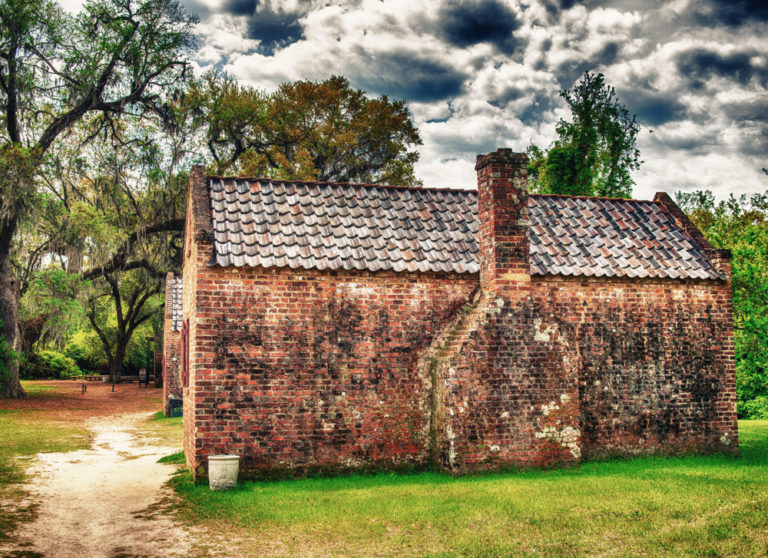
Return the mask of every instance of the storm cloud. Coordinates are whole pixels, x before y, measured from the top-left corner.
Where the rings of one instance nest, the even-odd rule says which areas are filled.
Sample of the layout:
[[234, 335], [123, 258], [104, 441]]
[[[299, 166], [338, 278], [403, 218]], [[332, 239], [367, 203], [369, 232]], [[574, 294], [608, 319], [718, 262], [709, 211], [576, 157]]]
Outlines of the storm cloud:
[[690, 50], [679, 55], [677, 61], [677, 69], [679, 73], [691, 80], [693, 86], [697, 88], [704, 88], [707, 80], [713, 77], [724, 77], [743, 85], [748, 84], [754, 77], [762, 88], [768, 86], [768, 68], [765, 64], [758, 66], [752, 61], [759, 58], [758, 52], [735, 52], [722, 55], [712, 50], [700, 48]]
[[303, 38], [303, 27], [299, 21], [304, 14], [297, 11], [288, 11], [279, 6], [275, 8], [273, 5], [255, 0], [227, 0], [223, 9], [228, 13], [235, 16], [245, 16], [247, 20], [247, 29], [246, 34], [247, 38], [259, 41], [258, 51], [264, 54], [271, 55], [278, 49], [283, 48], [298, 41]]
[[615, 87], [618, 99], [641, 123], [638, 144], [644, 163], [635, 175], [637, 197], [648, 197], [657, 191], [709, 187], [722, 197], [738, 189], [757, 191], [768, 188], [768, 178], [759, 170], [767, 165], [768, 133], [768, 2], [753, 0], [683, 0], [679, 2], [618, 0], [438, 0], [429, 3], [402, 0], [183, 0], [186, 6], [201, 8], [199, 68], [214, 66], [239, 79], [268, 90], [283, 81], [301, 79], [321, 80], [338, 73], [369, 93], [407, 100], [424, 141], [416, 171], [427, 186], [473, 186], [475, 155], [501, 146], [522, 150], [531, 143], [547, 148], [556, 138], [556, 122], [571, 115], [559, 92], [573, 87], [585, 72], [603, 72], [606, 83]]
[[447, 2], [439, 12], [438, 19], [442, 26], [442, 33], [445, 39], [452, 44], [459, 47], [466, 47], [481, 43], [489, 43], [506, 52], [512, 53], [517, 45], [514, 32], [519, 28], [520, 24], [514, 11], [505, 4], [498, 0], [481, 0], [477, 2], [463, 1], [459, 3]]
[[423, 58], [416, 54], [405, 52], [396, 52], [376, 57], [370, 61], [371, 65], [359, 74], [352, 76], [353, 81], [361, 87], [376, 93], [385, 94], [395, 98], [421, 102], [430, 102], [453, 97], [459, 94], [465, 78], [464, 74], [447, 64], [435, 59]]
[[233, 15], [244, 16], [248, 16], [253, 15], [259, 3], [258, 0], [227, 0], [223, 6], [223, 11], [224, 11]]
[[554, 70], [558, 82], [563, 89], [571, 88], [585, 72], [590, 71], [602, 66], [607, 66], [613, 63], [617, 58], [619, 51], [619, 45], [615, 42], [609, 42], [593, 55], [582, 58], [576, 58], [560, 63]]
[[642, 125], [657, 126], [670, 122], [681, 120], [688, 116], [688, 111], [685, 105], [679, 101], [675, 94], [666, 94], [640, 89], [629, 89], [618, 92], [618, 97], [625, 105], [631, 114], [635, 114]]
[[300, 16], [296, 14], [280, 11], [261, 10], [256, 12], [248, 19], [248, 38], [260, 41], [260, 51], [272, 55], [276, 49], [284, 47], [296, 42], [303, 37], [303, 27], [299, 22]]
[[711, 0], [707, 2], [696, 2], [691, 6], [696, 12], [697, 21], [710, 27], [717, 27], [722, 25], [739, 26], [752, 21], [768, 22], [768, 4], [763, 0]]

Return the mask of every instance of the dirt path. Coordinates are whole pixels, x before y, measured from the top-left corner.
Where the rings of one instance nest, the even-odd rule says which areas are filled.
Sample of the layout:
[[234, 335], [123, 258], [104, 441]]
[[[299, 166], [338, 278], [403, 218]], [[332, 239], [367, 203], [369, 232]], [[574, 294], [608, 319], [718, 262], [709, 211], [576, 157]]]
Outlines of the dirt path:
[[151, 513], [148, 509], [169, 494], [164, 485], [175, 470], [174, 465], [159, 464], [156, 460], [181, 449], [154, 444], [152, 440], [144, 440], [139, 435], [136, 424], [150, 417], [147, 413], [93, 417], [85, 422], [95, 438], [91, 449], [64, 453], [39, 454], [30, 471], [30, 482], [24, 486], [39, 507], [36, 521], [20, 527], [16, 548], [36, 552], [51, 558], [85, 557], [188, 556], [193, 543], [192, 536], [163, 513]]

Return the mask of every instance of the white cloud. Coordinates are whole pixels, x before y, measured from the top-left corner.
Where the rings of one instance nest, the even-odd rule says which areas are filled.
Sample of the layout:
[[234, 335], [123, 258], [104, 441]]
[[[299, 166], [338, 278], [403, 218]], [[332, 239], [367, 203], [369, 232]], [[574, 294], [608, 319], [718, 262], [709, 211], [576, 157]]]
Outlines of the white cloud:
[[524, 148], [531, 142], [547, 147], [554, 138], [556, 120], [569, 114], [557, 93], [586, 70], [605, 72], [606, 80], [636, 105], [627, 107], [653, 122], [652, 134], [644, 127], [639, 144], [645, 163], [636, 175], [636, 195], [649, 198], [655, 191], [712, 187], [719, 197], [736, 190], [758, 191], [767, 185], [746, 142], [766, 141], [760, 123], [749, 119], [761, 111], [760, 101], [766, 98], [766, 84], [756, 79], [737, 84], [732, 75], [714, 73], [696, 89], [687, 73], [678, 71], [680, 57], [694, 49], [707, 49], [717, 53], [752, 52], [749, 64], [764, 71], [768, 68], [768, 26], [756, 21], [737, 29], [721, 25], [704, 28], [696, 17], [698, 4], [680, 0], [653, 7], [618, 0], [610, 6], [588, 8], [580, 3], [567, 10], [552, 10], [556, 2], [537, 0], [513, 8], [519, 23], [510, 52], [500, 40], [475, 40], [465, 49], [448, 43], [441, 27], [439, 5], [411, 0], [314, 2], [293, 1], [279, 6], [301, 14], [302, 37], [269, 55], [258, 51], [259, 40], [246, 39], [246, 19], [221, 14], [224, 0], [197, 0], [211, 11], [199, 28], [203, 46], [197, 58], [201, 64], [218, 64], [237, 78], [269, 90], [282, 81], [298, 79], [323, 79], [334, 73], [348, 76], [354, 85], [366, 87], [372, 94], [406, 95], [424, 140], [417, 172], [428, 186], [472, 187], [475, 183], [474, 155], [500, 147]]

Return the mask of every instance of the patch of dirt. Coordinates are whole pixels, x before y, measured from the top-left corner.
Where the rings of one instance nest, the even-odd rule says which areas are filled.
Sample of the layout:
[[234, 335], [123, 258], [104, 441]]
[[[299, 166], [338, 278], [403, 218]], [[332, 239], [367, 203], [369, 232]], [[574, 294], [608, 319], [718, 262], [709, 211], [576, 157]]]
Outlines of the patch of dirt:
[[176, 452], [181, 448], [147, 435], [145, 421], [161, 408], [161, 391], [153, 388], [139, 388], [137, 384], [117, 384], [113, 393], [111, 384], [89, 382], [83, 394], [81, 381], [41, 381], [33, 383], [30, 397], [25, 400], [0, 400], [0, 408], [26, 411], [74, 425], [84, 425], [90, 430], [93, 442], [90, 449], [70, 452], [38, 454], [30, 463], [27, 482], [19, 487], [29, 495], [17, 506], [34, 510], [13, 534], [13, 540], [0, 543], [0, 557], [88, 558], [204, 556], [221, 555], [222, 546], [206, 533], [184, 527], [168, 511], [174, 507], [175, 495], [165, 484], [177, 469], [175, 465], [157, 463], [158, 459]]
[[[51, 411], [56, 414], [51, 417], [60, 420], [82, 420], [94, 417], [130, 413], [157, 411], [161, 410], [162, 389], [138, 387], [138, 383], [126, 383], [116, 384], [112, 392], [112, 384], [100, 382], [86, 382], [67, 380], [33, 381], [31, 391], [39, 386], [47, 391], [34, 392], [26, 399], [0, 400], [0, 408], [29, 411]], [[84, 382], [86, 389], [85, 394], [81, 390]]]
[[23, 487], [38, 504], [36, 521], [20, 526], [14, 552], [35, 552], [42, 556], [64, 558], [134, 556], [187, 556], [194, 545], [194, 538], [180, 526], [173, 524], [172, 516], [156, 512], [158, 502], [171, 497], [170, 491], [164, 485], [176, 469], [171, 465], [157, 463], [157, 459], [174, 452], [179, 448], [148, 444], [139, 438], [137, 423], [149, 417], [144, 413], [90, 419], [86, 424], [93, 434], [94, 442], [91, 449], [72, 452], [39, 454], [29, 472], [31, 480]]

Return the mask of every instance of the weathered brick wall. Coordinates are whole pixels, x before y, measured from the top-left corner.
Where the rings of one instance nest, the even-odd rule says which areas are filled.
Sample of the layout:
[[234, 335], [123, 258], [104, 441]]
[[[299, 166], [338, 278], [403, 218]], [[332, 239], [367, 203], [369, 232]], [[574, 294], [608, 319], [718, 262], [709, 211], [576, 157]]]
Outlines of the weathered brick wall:
[[[183, 312], [189, 323], [190, 378], [184, 393], [185, 453], [194, 474], [204, 474], [207, 454], [238, 453], [244, 474], [297, 473], [309, 468], [392, 467], [437, 463], [457, 471], [510, 466], [544, 466], [573, 463], [585, 456], [654, 452], [735, 451], [737, 444], [730, 291], [728, 282], [530, 276], [525, 231], [527, 224], [524, 159], [508, 151], [499, 151], [478, 165], [481, 250], [495, 256], [482, 258], [480, 275], [367, 272], [342, 272], [209, 266], [213, 252], [209, 204], [201, 169], [193, 171], [185, 245]], [[728, 273], [728, 255], [707, 249], [707, 255], [716, 267]]]
[[736, 399], [730, 291], [729, 283], [708, 281], [640, 280], [548, 277], [534, 280], [534, 313], [541, 319], [538, 330], [557, 332], [557, 337], [572, 346], [568, 361], [579, 370], [580, 444], [585, 457], [647, 453], [737, 451]]
[[440, 423], [436, 434], [440, 462], [456, 471], [514, 465], [543, 466], [573, 462], [582, 458], [650, 453], [735, 452], [738, 446], [730, 287], [726, 282], [542, 277], [533, 276], [527, 287], [522, 283], [516, 293], [484, 293], [462, 319], [454, 323], [431, 367], [442, 385]]
[[459, 471], [516, 466], [548, 466], [579, 461], [578, 367], [573, 355], [573, 341], [548, 324], [557, 316], [543, 313], [533, 303], [531, 282], [521, 284], [514, 293], [484, 291], [458, 327], [435, 366], [439, 378], [442, 422], [436, 434], [439, 450], [439, 462], [450, 469]]
[[170, 272], [166, 279], [166, 284], [163, 341], [163, 409], [166, 416], [170, 416], [170, 397], [182, 398], [181, 371], [181, 335], [179, 331], [173, 331], [173, 288], [174, 276]]
[[400, 274], [390, 273], [333, 273], [276, 269], [206, 267], [197, 269], [196, 326], [192, 334], [192, 359], [195, 363], [189, 395], [194, 404], [195, 429], [194, 466], [204, 465], [207, 454], [240, 453], [242, 472], [265, 473], [305, 468], [390, 467], [422, 465], [428, 457], [431, 378], [418, 364], [420, 352], [467, 301], [477, 286], [477, 275]]

